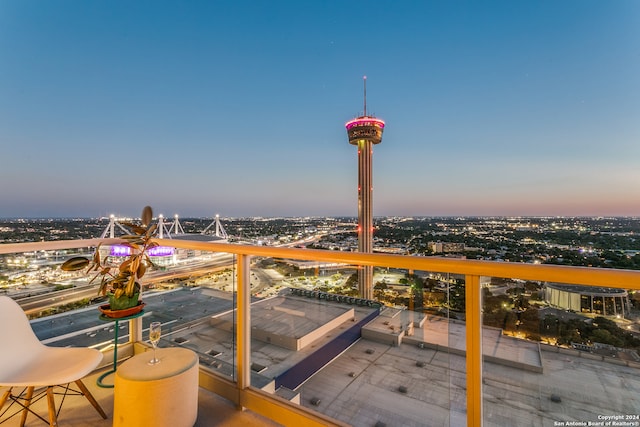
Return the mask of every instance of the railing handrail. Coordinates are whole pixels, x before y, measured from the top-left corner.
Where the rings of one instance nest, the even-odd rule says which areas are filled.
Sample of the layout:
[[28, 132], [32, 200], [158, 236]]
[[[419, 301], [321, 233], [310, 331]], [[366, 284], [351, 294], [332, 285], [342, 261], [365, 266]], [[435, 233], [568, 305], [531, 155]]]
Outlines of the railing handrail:
[[[543, 264], [532, 264], [431, 257], [377, 253], [372, 254], [353, 252], [235, 244], [174, 239], [154, 239], [158, 244], [177, 248], [229, 253], [240, 255], [333, 262], [355, 265], [368, 265], [422, 271], [445, 272], [454, 274], [509, 278], [615, 288], [640, 290], [640, 271], [632, 270], [566, 266]], [[118, 238], [104, 239], [89, 239], [0, 244], [0, 254], [92, 247], [102, 244], [116, 244], [124, 241]]]
[[14, 243], [0, 244], [0, 254], [6, 254], [26, 252], [43, 251], [53, 250], [72, 249], [88, 247], [97, 247], [100, 243], [105, 244], [116, 244], [124, 242], [124, 239], [114, 238], [94, 238], [90, 239], [60, 240], [51, 241], [31, 242]]
[[[238, 245], [225, 243], [203, 242], [171, 239], [155, 239], [159, 244], [179, 248], [223, 252], [246, 255], [334, 262], [362, 265], [369, 265], [423, 271], [445, 272], [464, 275], [468, 274], [482, 276], [525, 279], [552, 282], [630, 289], [640, 289], [640, 271], [628, 270], [565, 266], [542, 264], [531, 264], [473, 260], [376, 253], [369, 254], [354, 252], [264, 246]], [[635, 286], [628, 285], [635, 280]]]

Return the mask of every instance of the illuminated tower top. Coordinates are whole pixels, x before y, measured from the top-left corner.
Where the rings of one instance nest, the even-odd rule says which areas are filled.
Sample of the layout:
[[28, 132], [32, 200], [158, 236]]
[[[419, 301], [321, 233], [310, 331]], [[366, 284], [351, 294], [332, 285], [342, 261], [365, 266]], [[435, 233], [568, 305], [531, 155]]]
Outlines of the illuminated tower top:
[[375, 144], [379, 144], [382, 140], [382, 134], [385, 126], [385, 122], [372, 116], [368, 116], [366, 109], [366, 76], [364, 76], [364, 114], [361, 116], [346, 123], [345, 126], [348, 133], [349, 143], [353, 145], [358, 145], [358, 140], [368, 140]]

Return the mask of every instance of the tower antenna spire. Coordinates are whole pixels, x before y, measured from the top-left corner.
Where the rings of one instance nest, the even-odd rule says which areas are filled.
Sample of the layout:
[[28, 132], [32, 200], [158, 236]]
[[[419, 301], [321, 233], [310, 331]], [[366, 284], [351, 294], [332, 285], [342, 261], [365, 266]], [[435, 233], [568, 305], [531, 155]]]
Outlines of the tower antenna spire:
[[367, 80], [366, 74], [364, 77], [363, 75], [364, 89], [364, 116], [367, 116], [367, 112], [366, 93], [366, 78]]

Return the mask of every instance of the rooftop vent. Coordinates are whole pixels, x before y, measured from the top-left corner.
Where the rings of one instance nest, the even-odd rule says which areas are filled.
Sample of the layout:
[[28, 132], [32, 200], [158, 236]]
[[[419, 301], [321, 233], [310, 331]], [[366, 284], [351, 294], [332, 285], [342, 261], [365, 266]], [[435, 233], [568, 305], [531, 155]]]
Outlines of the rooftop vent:
[[321, 402], [322, 401], [318, 398], [316, 397], [312, 397], [314, 398], [310, 399], [310, 403], [315, 406], [319, 406]]
[[266, 366], [261, 365], [257, 363], [252, 363], [251, 366], [251, 370], [255, 372], [259, 373], [265, 370], [266, 370]]

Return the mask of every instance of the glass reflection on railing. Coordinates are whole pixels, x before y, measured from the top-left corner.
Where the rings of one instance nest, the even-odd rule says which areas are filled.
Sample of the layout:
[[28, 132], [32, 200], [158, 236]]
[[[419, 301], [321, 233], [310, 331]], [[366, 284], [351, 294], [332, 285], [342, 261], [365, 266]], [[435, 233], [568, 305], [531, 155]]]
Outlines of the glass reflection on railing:
[[93, 248], [79, 248], [44, 251], [40, 250], [29, 252], [4, 254], [0, 254], [0, 293], [10, 297], [17, 301], [31, 320], [32, 327], [40, 340], [49, 345], [56, 346], [90, 346], [98, 348], [111, 345], [113, 338], [113, 325], [104, 325], [98, 319], [97, 305], [104, 300], [97, 295], [97, 285], [91, 283], [85, 272], [65, 272], [60, 269], [60, 265], [66, 260], [75, 256], [91, 256]]
[[632, 390], [640, 390], [640, 347], [638, 315], [632, 300], [626, 290], [619, 289], [489, 277], [483, 284], [483, 334], [484, 360], [483, 376], [484, 410], [484, 425], [494, 426], [511, 425], [570, 425], [603, 425], [603, 416], [624, 416], [636, 414], [640, 404], [640, 395]]
[[[201, 364], [224, 376], [235, 378], [235, 330], [233, 312], [236, 298], [235, 255], [191, 250], [179, 250], [152, 256], [153, 265], [147, 271], [142, 281], [142, 293], [140, 298], [145, 307], [141, 316], [143, 340], [148, 342], [148, 328], [152, 321], [162, 322], [162, 338], [159, 346], [184, 346], [199, 353]], [[102, 317], [99, 307], [108, 304], [106, 297], [98, 295], [99, 277], [92, 282], [93, 275], [84, 270], [69, 272], [62, 271], [59, 266], [69, 258], [76, 256], [92, 256], [96, 248], [84, 248], [0, 255], [0, 292], [16, 300], [29, 316], [35, 333], [45, 344], [55, 346], [88, 346], [105, 351], [113, 349], [115, 336], [121, 345], [130, 341], [130, 322]], [[217, 319], [230, 315], [230, 321], [221, 328]]]
[[[464, 318], [464, 281], [462, 277], [439, 273], [375, 267], [372, 284], [374, 299], [369, 300], [358, 297], [358, 267], [350, 265], [269, 258], [254, 260], [251, 271], [251, 287], [254, 302], [251, 306], [251, 385], [351, 425], [388, 425], [425, 426], [425, 412], [435, 425], [454, 425], [465, 420], [464, 399], [464, 357], [452, 358], [450, 350], [450, 318]], [[455, 412], [458, 406], [463, 407], [462, 414]], [[464, 323], [460, 322], [458, 328], [464, 329]]]
[[0, 254], [0, 293], [25, 302], [25, 309], [30, 317], [39, 317], [81, 307], [83, 303], [83, 296], [89, 298], [94, 295], [84, 294], [88, 287], [87, 275], [80, 272], [67, 272], [60, 270], [59, 266], [67, 259], [73, 256], [90, 256], [93, 252], [88, 248], [50, 251], [36, 251], [24, 253]]
[[161, 322], [163, 332], [158, 347], [178, 346], [191, 349], [198, 354], [201, 366], [230, 379], [236, 378], [235, 365], [236, 348], [235, 337], [235, 314], [237, 281], [235, 267], [236, 258], [233, 254], [198, 251], [191, 251], [187, 254], [179, 250], [175, 254], [177, 258], [164, 264], [157, 273], [151, 275], [153, 282], [144, 293], [145, 313], [142, 319], [143, 340], [147, 341], [150, 322]]

